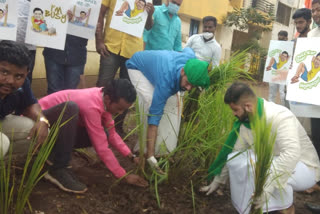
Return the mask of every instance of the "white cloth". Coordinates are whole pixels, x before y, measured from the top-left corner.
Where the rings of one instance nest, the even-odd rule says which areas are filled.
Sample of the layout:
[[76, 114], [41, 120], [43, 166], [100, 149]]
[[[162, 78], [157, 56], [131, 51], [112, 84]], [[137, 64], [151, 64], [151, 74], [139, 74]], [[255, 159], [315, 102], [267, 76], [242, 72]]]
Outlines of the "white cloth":
[[[273, 161], [273, 166], [275, 170], [270, 176], [273, 178], [277, 177], [276, 182], [272, 182], [267, 188], [267, 192], [273, 192], [274, 188], [278, 188], [278, 183], [281, 187], [285, 188], [291, 175], [292, 175], [299, 161], [306, 165], [310, 169], [315, 171], [316, 182], [320, 180], [320, 162], [316, 151], [306, 132], [292, 112], [287, 109], [286, 107], [264, 100], [264, 108], [266, 116], [268, 122], [272, 122], [272, 132], [277, 133], [275, 143], [273, 154], [279, 157]], [[239, 151], [244, 151], [253, 145], [253, 138], [251, 130], [242, 125], [241, 124], [239, 135], [233, 150], [234, 152]], [[221, 183], [225, 183], [228, 177], [228, 169], [225, 165], [220, 175], [216, 177]], [[276, 176], [280, 174], [280, 177]]]
[[[179, 92], [178, 94], [172, 96], [168, 99], [164, 109], [164, 113], [161, 119], [158, 127], [158, 131], [156, 143], [155, 148], [155, 155], [162, 155], [167, 154], [171, 152], [176, 148], [179, 132], [181, 119], [182, 105], [182, 99]], [[136, 89], [138, 97], [140, 115], [141, 115], [140, 119], [144, 125], [144, 129], [143, 138], [146, 139], [147, 127], [148, 124], [147, 119], [149, 113], [149, 109], [151, 105], [153, 96], [154, 88], [147, 78], [138, 70], [129, 69], [128, 72], [130, 79], [132, 83]], [[133, 151], [139, 151], [139, 141], [138, 141]]]
[[217, 41], [213, 38], [212, 40], [205, 42], [202, 35], [200, 34], [195, 34], [197, 35], [192, 35], [188, 40], [186, 46], [192, 48], [196, 55], [197, 59], [208, 62], [209, 64], [212, 63], [212, 67], [214, 67], [218, 66], [221, 58], [221, 47]]
[[[227, 162], [228, 170], [229, 168], [230, 180], [231, 196], [232, 202], [237, 211], [242, 214], [247, 214], [250, 210], [250, 205], [249, 207], [251, 197], [254, 191], [254, 185], [253, 168], [252, 163], [256, 162], [255, 161], [255, 157], [252, 151], [248, 150], [250, 151], [244, 152], [237, 156], [238, 152], [231, 153], [228, 157], [229, 161]], [[282, 210], [287, 208], [291, 206], [293, 202], [293, 191], [303, 191], [307, 189], [312, 187], [316, 182], [316, 176], [315, 169], [309, 169], [306, 165], [299, 161], [296, 166], [292, 174], [289, 178], [286, 186], [282, 189], [274, 189], [270, 194], [270, 198], [267, 204], [268, 208], [264, 204], [263, 210], [264, 212], [268, 211], [269, 212], [277, 210]], [[274, 157], [274, 163], [278, 158], [279, 157]]]
[[280, 100], [280, 104], [284, 106], [285, 104], [285, 85], [282, 85], [274, 83], [269, 83], [269, 101], [272, 102], [276, 103], [276, 97], [279, 90]]
[[317, 27], [313, 29], [309, 32], [308, 33], [307, 37], [309, 38], [314, 37], [320, 37], [320, 27]]
[[[18, 3], [18, 17], [17, 32], [17, 36], [16, 41], [21, 43], [25, 43], [26, 30], [30, 6], [30, 1], [26, 0], [19, 0]], [[25, 44], [28, 49], [31, 50], [36, 50], [36, 46], [29, 44]]]

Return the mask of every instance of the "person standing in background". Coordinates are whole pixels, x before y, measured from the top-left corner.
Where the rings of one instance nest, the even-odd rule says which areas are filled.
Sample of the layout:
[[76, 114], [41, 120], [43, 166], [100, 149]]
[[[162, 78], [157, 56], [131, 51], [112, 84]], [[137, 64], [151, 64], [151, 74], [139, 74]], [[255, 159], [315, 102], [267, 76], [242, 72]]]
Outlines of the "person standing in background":
[[30, 59], [29, 72], [27, 76], [30, 82], [31, 85], [32, 81], [32, 76], [35, 63], [36, 51], [36, 46], [29, 44], [25, 44], [25, 40], [27, 24], [30, 6], [30, 0], [18, 0], [18, 17], [17, 32], [17, 36], [16, 41], [20, 43], [24, 43], [27, 48], [28, 48], [30, 56]]
[[[129, 79], [128, 72], [125, 63], [128, 59], [132, 57], [134, 53], [138, 52], [143, 50], [143, 42], [142, 38], [139, 38], [117, 30], [110, 28], [111, 19], [115, 9], [116, 0], [102, 0], [102, 3], [99, 16], [96, 32], [96, 49], [100, 55], [100, 65], [98, 79], [96, 85], [100, 87], [104, 86], [108, 82], [114, 79], [116, 73], [120, 68], [120, 73], [119, 77], [122, 79]], [[127, 111], [119, 115], [115, 119], [115, 124], [116, 130], [120, 136], [124, 137], [125, 133], [123, 129], [123, 124]], [[152, 25], [152, 15], [154, 11], [153, 3], [147, 3], [145, 6], [145, 10], [148, 14], [147, 23], [146, 21], [145, 29], [150, 29]], [[108, 10], [108, 15], [104, 26], [104, 20]], [[105, 29], [103, 33], [103, 31], [105, 25]]]
[[152, 28], [148, 30], [148, 29], [144, 30], [143, 39], [145, 43], [145, 50], [167, 50], [182, 51], [181, 36], [181, 21], [178, 16], [178, 12], [183, 0], [167, 0], [166, 3], [159, 6], [154, 6], [155, 10], [152, 17], [148, 16], [148, 21], [152, 24]]

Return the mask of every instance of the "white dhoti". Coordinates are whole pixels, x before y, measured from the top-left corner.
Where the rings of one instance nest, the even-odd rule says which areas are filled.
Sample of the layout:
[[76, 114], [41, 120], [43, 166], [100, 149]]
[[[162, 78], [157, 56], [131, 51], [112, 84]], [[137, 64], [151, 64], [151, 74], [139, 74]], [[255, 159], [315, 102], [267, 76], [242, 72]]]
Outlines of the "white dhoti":
[[[155, 148], [155, 155], [162, 155], [167, 154], [171, 152], [176, 148], [179, 132], [181, 119], [182, 105], [182, 99], [179, 92], [177, 94], [172, 96], [168, 99], [166, 104], [164, 108], [164, 112], [161, 119], [158, 127], [158, 131], [156, 143]], [[141, 121], [144, 125], [144, 134], [143, 132], [144, 139], [146, 139], [147, 127], [147, 120], [149, 113], [149, 109], [151, 105], [154, 91], [154, 87], [144, 75], [138, 70], [128, 69], [129, 77], [137, 92], [140, 113], [141, 117]], [[139, 150], [139, 142], [135, 145], [134, 150], [135, 152]]]
[[[231, 197], [233, 205], [239, 213], [244, 214], [249, 213], [250, 209], [249, 203], [252, 195], [254, 191], [254, 185], [253, 168], [250, 163], [250, 156], [254, 163], [255, 158], [252, 151], [248, 151], [241, 154], [235, 157], [234, 156], [238, 154], [238, 152], [231, 153], [228, 157], [227, 167], [228, 167], [230, 181]], [[268, 212], [278, 210], [282, 210], [287, 208], [291, 206], [293, 202], [293, 191], [303, 191], [308, 189], [312, 187], [316, 182], [316, 174], [315, 169], [309, 168], [303, 162], [298, 162], [294, 171], [292, 175], [289, 179], [286, 186], [282, 189], [275, 189], [271, 195], [266, 208], [266, 204], [263, 208], [264, 213], [268, 210]], [[275, 180], [271, 182], [276, 182], [276, 178]], [[233, 159], [230, 158], [234, 157]]]

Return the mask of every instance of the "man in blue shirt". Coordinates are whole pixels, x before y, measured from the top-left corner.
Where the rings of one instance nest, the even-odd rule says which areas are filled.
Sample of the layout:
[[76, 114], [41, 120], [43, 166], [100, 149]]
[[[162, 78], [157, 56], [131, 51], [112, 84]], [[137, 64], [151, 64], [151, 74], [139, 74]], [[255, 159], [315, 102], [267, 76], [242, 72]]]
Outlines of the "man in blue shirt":
[[159, 6], [154, 6], [155, 10], [152, 17], [148, 17], [148, 19], [152, 19], [153, 17], [153, 21], [149, 20], [149, 23], [153, 23], [151, 30], [144, 30], [143, 38], [145, 43], [145, 50], [171, 50], [180, 51], [182, 50], [181, 39], [181, 21], [177, 14], [181, 4], [183, 0], [167, 0], [166, 4]]
[[[37, 101], [32, 92], [29, 81], [27, 78], [30, 59], [29, 51], [23, 44], [10, 41], [0, 41], [0, 125], [1, 129], [0, 136], [0, 159], [8, 152], [10, 141], [13, 141], [13, 150], [15, 153], [26, 152], [27, 150], [26, 146], [31, 138], [37, 136], [37, 143], [42, 144], [48, 136], [48, 127], [57, 121], [62, 111], [65, 111], [61, 119], [61, 124], [65, 123], [59, 130], [56, 143], [52, 151], [54, 152], [64, 147], [64, 145], [72, 143], [76, 133], [75, 131], [77, 126], [79, 110], [78, 106], [74, 102], [63, 103], [46, 110], [42, 111], [40, 106]], [[58, 162], [59, 169], [51, 169], [55, 174], [56, 179], [70, 192], [78, 193], [82, 193], [86, 191], [87, 187], [79, 181], [73, 175], [64, 163], [70, 157], [64, 157], [60, 156], [56, 158]]]
[[[172, 133], [177, 138], [179, 129], [175, 127], [168, 127], [168, 124], [175, 121], [179, 121], [179, 123], [175, 125], [179, 127], [180, 122], [181, 111], [178, 110], [179, 107], [176, 94], [180, 91], [191, 90], [193, 86], [198, 86], [206, 88], [209, 86], [210, 82], [208, 74], [208, 63], [195, 59], [195, 54], [191, 48], [185, 48], [182, 52], [168, 51], [144, 51], [135, 53], [132, 58], [126, 62], [130, 79], [136, 88], [139, 99], [139, 108], [148, 115], [147, 146], [147, 151], [148, 163], [157, 170], [159, 170], [156, 159], [154, 158], [156, 141], [161, 143], [164, 140], [168, 140], [170, 134], [167, 133], [173, 130], [171, 129], [177, 129]], [[176, 118], [167, 123], [167, 126], [160, 122], [164, 113], [164, 108], [166, 114], [169, 112], [177, 112], [178, 118]], [[175, 147], [177, 139], [175, 139], [170, 143], [175, 145], [170, 147], [165, 141], [165, 143], [170, 153]], [[166, 136], [164, 138], [160, 133], [157, 141], [158, 130], [159, 125], [159, 130], [163, 128]], [[169, 102], [172, 104], [169, 110], [167, 107]], [[169, 99], [174, 98], [175, 98], [172, 103]]]

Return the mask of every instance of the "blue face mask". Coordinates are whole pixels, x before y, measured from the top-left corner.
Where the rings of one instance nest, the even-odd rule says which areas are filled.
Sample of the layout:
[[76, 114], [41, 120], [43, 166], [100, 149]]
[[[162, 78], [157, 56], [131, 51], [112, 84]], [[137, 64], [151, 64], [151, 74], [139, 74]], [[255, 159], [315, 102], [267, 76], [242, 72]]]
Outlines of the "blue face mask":
[[171, 2], [169, 2], [168, 7], [167, 7], [170, 14], [175, 15], [178, 13], [180, 6], [177, 5]]

